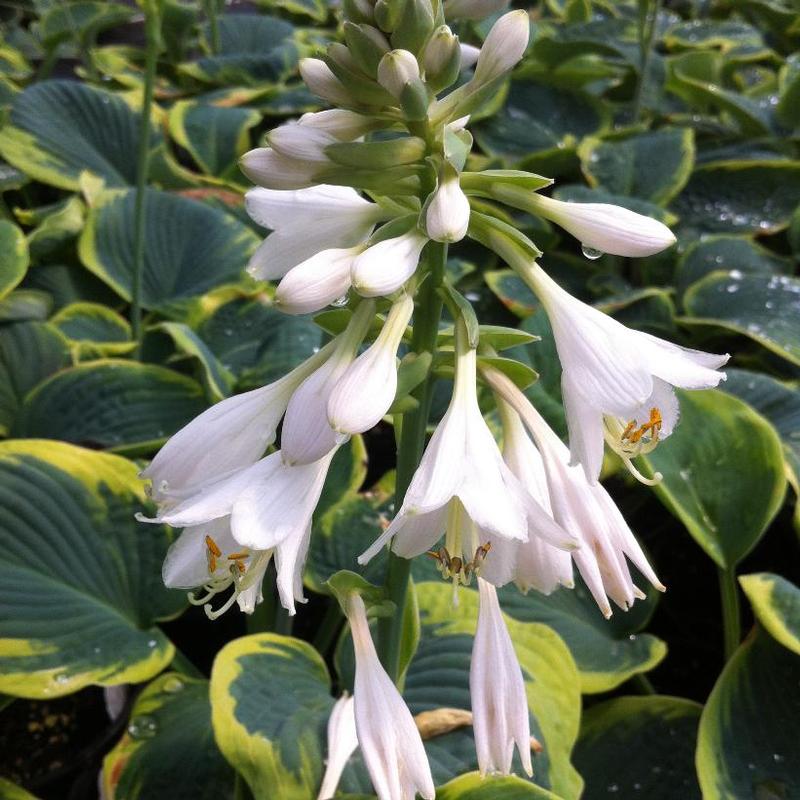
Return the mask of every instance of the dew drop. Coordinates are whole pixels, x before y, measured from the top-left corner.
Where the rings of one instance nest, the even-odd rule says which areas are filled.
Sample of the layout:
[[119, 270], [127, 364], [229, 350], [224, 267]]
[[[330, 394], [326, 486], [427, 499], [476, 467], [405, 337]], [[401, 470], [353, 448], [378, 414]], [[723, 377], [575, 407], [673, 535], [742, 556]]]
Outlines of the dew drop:
[[581, 248], [584, 257], [590, 260], [596, 260], [604, 255], [602, 251], [596, 249], [582, 243]]
[[60, 673], [54, 678], [56, 685], [63, 686], [69, 682], [69, 676], [65, 673]]
[[157, 732], [157, 722], [152, 716], [142, 715], [131, 719], [127, 728], [128, 734], [135, 739], [144, 739], [153, 738]]
[[345, 294], [333, 301], [330, 305], [334, 308], [341, 308], [347, 305], [348, 301], [348, 296], [349, 295]]
[[165, 692], [172, 694], [178, 693], [184, 689], [184, 683], [180, 678], [174, 677], [167, 680], [162, 687]]
[[616, 783], [612, 783], [607, 786], [607, 792], [611, 794], [616, 793], [619, 791], [619, 787]]

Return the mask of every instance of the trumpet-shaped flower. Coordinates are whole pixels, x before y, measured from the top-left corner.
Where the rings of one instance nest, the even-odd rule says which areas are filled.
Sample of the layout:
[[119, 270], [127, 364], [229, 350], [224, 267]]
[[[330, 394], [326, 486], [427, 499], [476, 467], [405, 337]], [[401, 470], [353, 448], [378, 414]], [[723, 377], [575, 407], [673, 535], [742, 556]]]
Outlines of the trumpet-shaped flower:
[[354, 288], [364, 297], [375, 297], [388, 295], [398, 290], [416, 272], [421, 252], [428, 240], [418, 230], [414, 229], [402, 235], [383, 240], [368, 247], [353, 261], [351, 277]]
[[513, 68], [522, 58], [528, 45], [530, 26], [528, 11], [516, 10], [505, 14], [495, 22], [485, 40], [477, 60], [475, 72], [471, 84], [476, 87], [484, 85], [502, 76]]
[[[572, 588], [574, 585], [571, 554], [556, 547], [536, 536], [530, 536], [527, 542], [510, 545], [517, 549], [512, 557], [514, 561], [513, 581], [524, 594], [532, 588], [548, 595], [560, 585]], [[539, 503], [552, 518], [553, 515], [544, 465], [540, 455], [525, 429], [517, 413], [503, 399], [497, 398], [503, 426], [503, 456], [506, 463], [525, 488]]]
[[329, 424], [327, 407], [332, 390], [354, 359], [357, 351], [374, 317], [375, 304], [373, 300], [362, 301], [355, 311], [345, 332], [337, 337], [335, 350], [327, 361], [306, 379], [293, 394], [288, 404], [281, 434], [281, 446], [283, 457], [287, 464], [306, 464], [316, 461], [349, 437], [337, 431]]
[[605, 616], [612, 616], [608, 596], [623, 610], [630, 608], [634, 601], [645, 596], [634, 583], [626, 562], [626, 556], [653, 586], [660, 591], [664, 589], [618, 508], [601, 484], [588, 482], [583, 469], [569, 464], [569, 451], [519, 389], [500, 371], [489, 368], [484, 371], [484, 376], [495, 391], [515, 409], [535, 441], [544, 465], [553, 517], [566, 530], [580, 537], [583, 546], [573, 552], [572, 556], [589, 590]]
[[332, 800], [335, 794], [343, 771], [350, 757], [357, 748], [358, 744], [355, 722], [353, 698], [345, 693], [335, 703], [328, 721], [327, 730], [327, 738], [328, 754], [326, 768], [318, 795], [317, 800]]
[[255, 278], [269, 280], [281, 278], [292, 268], [304, 262], [322, 251], [354, 247], [365, 241], [370, 235], [377, 221], [385, 215], [379, 206], [364, 199], [352, 188], [320, 185], [312, 188], [290, 191], [256, 188], [247, 192], [245, 199], [247, 212], [255, 222], [273, 231], [260, 246], [251, 259], [248, 270]]
[[460, 187], [459, 176], [456, 170], [451, 167], [445, 169], [440, 183], [427, 207], [425, 219], [426, 233], [431, 240], [442, 242], [457, 242], [464, 238], [468, 229], [470, 217], [470, 207], [468, 199]]
[[584, 247], [602, 253], [631, 257], [640, 257], [653, 255], [676, 243], [676, 238], [670, 229], [659, 221], [612, 204], [564, 202], [538, 194], [528, 196], [528, 205], [538, 214], [556, 223], [578, 239]]
[[476, 387], [476, 352], [466, 344], [463, 325], [457, 325], [457, 357], [455, 383], [450, 405], [429, 443], [407, 491], [401, 509], [389, 527], [358, 560], [366, 564], [390, 539], [395, 553], [408, 559], [431, 549], [446, 530], [445, 549], [438, 556], [445, 577], [467, 581], [471, 573], [477, 571], [498, 585], [511, 579], [514, 561], [502, 561], [490, 551], [496, 539], [526, 541], [529, 535], [539, 535], [558, 546], [568, 548], [575, 546], [575, 540], [553, 521], [506, 466], [478, 406]]
[[335, 431], [349, 435], [364, 432], [375, 426], [386, 413], [394, 400], [397, 387], [397, 375], [396, 356], [399, 345], [413, 311], [413, 299], [405, 294], [399, 301], [393, 304], [383, 328], [373, 344], [345, 369], [332, 390], [328, 400], [327, 411], [329, 423]]
[[354, 710], [358, 742], [374, 788], [379, 800], [414, 800], [417, 793], [427, 800], [433, 800], [435, 791], [428, 761], [420, 735], [408, 708], [379, 661], [371, 636], [364, 603], [360, 596], [352, 595], [347, 602], [347, 615], [352, 634], [355, 657]]
[[277, 427], [296, 388], [325, 361], [334, 347], [328, 345], [281, 379], [264, 387], [223, 400], [202, 413], [170, 438], [148, 466], [140, 474], [142, 478], [152, 480], [151, 495], [158, 504], [168, 507], [174, 498], [198, 486], [220, 479], [256, 462], [275, 439]]
[[481, 774], [493, 773], [510, 774], [515, 744], [519, 753], [523, 768], [528, 776], [532, 776], [530, 727], [527, 701], [522, 673], [499, 604], [495, 588], [491, 583], [479, 577], [479, 615], [472, 653], [470, 672], [470, 688], [473, 718], [473, 727], [479, 766]]
[[590, 482], [597, 482], [602, 462], [604, 437], [639, 479], [646, 482], [631, 464], [631, 458], [653, 449], [659, 440], [669, 436], [678, 420], [679, 406], [673, 388], [704, 389], [716, 386], [726, 375], [716, 369], [726, 363], [729, 357], [684, 348], [648, 334], [630, 329], [601, 312], [574, 298], [556, 283], [536, 264], [520, 273], [541, 299], [550, 320], [562, 370], [562, 390], [569, 431], [572, 463], [581, 463]]
[[316, 312], [346, 295], [351, 285], [351, 272], [352, 262], [361, 251], [360, 246], [349, 248], [339, 248], [324, 250], [295, 266], [283, 277], [275, 292], [275, 302], [281, 311], [290, 314], [306, 314]]

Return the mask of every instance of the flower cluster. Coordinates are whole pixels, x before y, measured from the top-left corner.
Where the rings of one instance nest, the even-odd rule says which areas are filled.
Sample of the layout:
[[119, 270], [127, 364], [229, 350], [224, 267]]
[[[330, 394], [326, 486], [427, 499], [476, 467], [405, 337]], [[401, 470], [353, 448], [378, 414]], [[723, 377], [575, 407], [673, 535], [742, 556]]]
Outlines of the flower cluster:
[[[727, 357], [692, 351], [626, 327], [567, 294], [535, 261], [541, 255], [534, 244], [506, 222], [500, 204], [553, 221], [591, 250], [632, 257], [654, 254], [675, 242], [662, 223], [614, 206], [563, 202], [538, 193], [551, 182], [529, 173], [502, 170], [470, 171], [469, 116], [493, 96], [528, 47], [528, 13], [514, 10], [499, 17], [479, 49], [461, 43], [445, 22], [444, 13], [473, 19], [496, 10], [497, 3], [478, 0], [403, 0], [345, 0], [344, 42], [330, 45], [323, 57], [303, 59], [300, 70], [308, 88], [333, 107], [278, 127], [267, 135], [267, 145], [243, 156], [242, 169], [257, 185], [245, 197], [249, 216], [270, 231], [247, 267], [253, 278], [278, 281], [273, 303], [286, 314], [309, 314], [334, 304], [340, 331], [326, 346], [279, 381], [218, 403], [172, 437], [144, 472], [159, 511], [152, 521], [185, 528], [163, 564], [166, 585], [196, 590], [190, 597], [214, 618], [236, 603], [250, 613], [261, 598], [261, 580], [274, 557], [280, 601], [292, 614], [303, 597], [303, 571], [315, 511], [333, 456], [347, 438], [376, 426], [398, 400], [398, 351], [417, 340], [417, 312], [425, 312], [421, 298], [446, 296], [454, 324], [434, 334], [421, 382], [452, 371], [454, 382], [449, 408], [429, 441], [393, 522], [358, 561], [366, 563], [387, 545], [403, 559], [429, 552], [455, 588], [477, 578], [480, 602], [471, 673], [475, 738], [481, 772], [510, 772], [515, 744], [525, 771], [531, 774], [530, 738], [525, 687], [494, 588], [513, 582], [523, 591], [573, 586], [573, 562], [605, 616], [611, 616], [610, 600], [625, 610], [643, 593], [633, 582], [629, 562], [657, 589], [663, 588], [614, 502], [598, 482], [606, 442], [643, 481], [632, 461], [670, 435], [679, 417], [674, 387], [696, 389], [716, 386]], [[504, 370], [468, 306], [442, 275], [446, 246], [469, 237], [496, 252], [536, 292], [551, 323], [560, 360], [570, 446], [564, 445]], [[355, 592], [343, 605], [351, 626], [356, 654], [355, 697], [336, 707], [330, 731], [344, 730], [320, 796], [331, 796], [344, 762], [358, 742], [380, 800], [435, 795], [425, 751], [409, 711], [377, 658], [361, 597]], [[477, 390], [479, 379], [493, 392], [504, 430], [502, 453], [480, 411]], [[213, 597], [230, 589], [227, 599], [214, 609]], [[280, 428], [280, 448], [269, 452]]]

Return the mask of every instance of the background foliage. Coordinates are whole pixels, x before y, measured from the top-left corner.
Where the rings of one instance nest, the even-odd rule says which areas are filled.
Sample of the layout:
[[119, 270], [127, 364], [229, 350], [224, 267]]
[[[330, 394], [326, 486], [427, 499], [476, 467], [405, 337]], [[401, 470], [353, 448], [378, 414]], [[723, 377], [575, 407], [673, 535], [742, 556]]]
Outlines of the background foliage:
[[[352, 655], [339, 612], [323, 583], [373, 539], [390, 509], [394, 434], [384, 425], [339, 452], [318, 512], [306, 578], [311, 598], [292, 622], [276, 609], [272, 590], [252, 620], [231, 614], [213, 624], [160, 582], [160, 562], [171, 538], [168, 530], [133, 521], [147, 500], [136, 472], [168, 436], [211, 403], [280, 376], [319, 346], [324, 333], [312, 319], [286, 317], [271, 307], [272, 287], [247, 279], [242, 268], [262, 236], [243, 213], [238, 157], [283, 120], [320, 107], [299, 81], [296, 62], [338, 36], [335, 14], [325, 0], [269, 0], [225, 4], [164, 0], [150, 155], [143, 284], [145, 333], [138, 359], [128, 319], [134, 260], [133, 206], [144, 56], [143, 13], [131, 3], [43, 0], [0, 2], [0, 434], [0, 686], [3, 722], [1, 798], [95, 798], [97, 770], [108, 798], [314, 798], [324, 766], [324, 726], [335, 696], [352, 684]], [[504, 589], [501, 598], [525, 674], [532, 729], [540, 744], [533, 782], [462, 775], [477, 769], [470, 727], [438, 734], [426, 742], [441, 800], [504, 798], [790, 798], [800, 793], [800, 609], [796, 498], [800, 486], [800, 61], [800, 4], [795, 0], [677, 0], [658, 7], [647, 48], [647, 3], [604, 0], [532, 1], [532, 42], [525, 60], [482, 119], [474, 120], [476, 167], [520, 167], [555, 177], [558, 198], [615, 202], [669, 222], [679, 245], [650, 259], [585, 258], [570, 238], [530, 217], [516, 220], [546, 253], [542, 265], [573, 293], [631, 326], [689, 345], [735, 354], [722, 390], [682, 397], [682, 425], [647, 465], [665, 475], [656, 491], [632, 484], [609, 460], [606, 483], [670, 589], [605, 622], [582, 587], [545, 597]], [[414, 565], [421, 630], [405, 679], [405, 696], [414, 714], [446, 706], [468, 709], [468, 664], [477, 598], [467, 590], [456, 613], [430, 562]], [[542, 377], [527, 391], [554, 427], [564, 432], [558, 366], [546, 318], [522, 283], [483, 249], [454, 247], [449, 268], [486, 323], [517, 325], [543, 340], [516, 350]], [[354, 799], [372, 791], [357, 754], [340, 787]], [[462, 40], [479, 44], [489, 25], [461, 26]], [[377, 581], [384, 566], [379, 559], [366, 570]]]

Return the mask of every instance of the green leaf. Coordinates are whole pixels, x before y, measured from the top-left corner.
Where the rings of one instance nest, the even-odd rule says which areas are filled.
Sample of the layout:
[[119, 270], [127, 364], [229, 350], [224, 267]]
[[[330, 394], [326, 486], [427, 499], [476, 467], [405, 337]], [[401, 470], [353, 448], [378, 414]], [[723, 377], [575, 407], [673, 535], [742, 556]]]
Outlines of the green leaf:
[[553, 793], [515, 776], [495, 776], [481, 777], [479, 773], [470, 773], [453, 779], [437, 789], [436, 796], [437, 800], [496, 800], [500, 798], [504, 800], [559, 800], [558, 796]]
[[[80, 190], [80, 175], [85, 172], [102, 179], [108, 187], [131, 185], [135, 182], [136, 159], [132, 157], [138, 146], [138, 115], [120, 96], [74, 81], [54, 80], [34, 83], [15, 98], [8, 124], [0, 130], [0, 154], [12, 164], [39, 181], [69, 190]], [[155, 130], [151, 135], [150, 146], [154, 149], [160, 145], [161, 137]]]
[[88, 445], [131, 452], [135, 449], [150, 450], [202, 412], [206, 406], [201, 388], [195, 381], [166, 368], [155, 365], [109, 359], [85, 363], [61, 371], [40, 385], [26, 397], [14, 427], [16, 436], [59, 439]]
[[29, 262], [28, 246], [25, 237], [20, 229], [12, 223], [5, 220], [0, 220], [0, 299], [6, 296], [18, 285], [25, 275]]
[[700, 19], [680, 23], [671, 27], [664, 37], [664, 44], [669, 48], [718, 48], [724, 53], [735, 51], [743, 46], [756, 46], [763, 49], [763, 37], [758, 29], [747, 23], [732, 19], [719, 20]]
[[74, 240], [83, 228], [85, 221], [85, 205], [78, 196], [72, 196], [62, 203], [57, 204], [55, 208], [43, 218], [29, 235], [28, 242], [32, 259], [41, 260], [51, 255], [60, 248]]
[[7, 435], [27, 393], [51, 374], [71, 364], [69, 343], [55, 327], [47, 323], [35, 322], [20, 322], [0, 327], [0, 434]]
[[35, 796], [31, 794], [21, 787], [4, 778], [0, 778], [0, 800], [38, 800]]
[[[580, 796], [581, 780], [569, 761], [571, 750], [577, 735], [580, 704], [578, 676], [568, 650], [559, 637], [547, 626], [534, 623], [524, 623], [505, 617], [524, 675], [531, 722], [531, 732], [543, 745], [542, 753], [533, 754], [534, 782], [568, 800]], [[419, 645], [406, 675], [404, 696], [413, 714], [444, 707], [470, 709], [469, 666], [477, 615], [477, 592], [460, 591], [458, 609], [452, 606], [452, 586], [440, 581], [433, 583], [420, 583], [416, 586], [422, 627]], [[471, 728], [461, 728], [425, 741], [435, 783], [440, 784], [460, 774], [478, 768]]]
[[800, 704], [800, 684], [797, 679], [800, 658], [779, 644], [762, 630], [756, 629], [739, 648], [727, 664], [710, 695], [700, 720], [696, 764], [703, 797], [733, 799], [744, 798], [789, 798], [800, 792], [800, 774], [797, 769], [795, 743], [800, 740], [800, 716], [793, 712]]
[[218, 19], [219, 42], [220, 46], [217, 54], [203, 57], [192, 63], [184, 63], [179, 66], [180, 71], [198, 80], [215, 84], [252, 86], [268, 82], [276, 82], [286, 77], [297, 61], [297, 48], [293, 41], [294, 28], [291, 24], [278, 18], [264, 15], [242, 13], [221, 15]]
[[105, 757], [103, 763], [103, 783], [107, 797], [117, 800], [133, 800], [169, 796], [173, 800], [233, 800], [235, 774], [222, 756], [213, 737], [208, 681], [194, 679], [171, 672], [160, 676], [139, 694], [131, 711], [126, 734]]
[[739, 577], [739, 582], [751, 605], [757, 620], [774, 639], [793, 652], [800, 655], [800, 589], [789, 581], [779, 575], [763, 572]]
[[511, 84], [506, 103], [501, 111], [489, 119], [475, 125], [473, 131], [476, 140], [486, 154], [504, 158], [512, 162], [523, 160], [533, 152], [575, 147], [580, 139], [603, 129], [607, 123], [607, 110], [587, 93], [567, 90], [532, 81], [514, 80]]
[[693, 168], [695, 151], [693, 130], [689, 129], [663, 128], [656, 131], [651, 131], [623, 138], [604, 140], [593, 138], [584, 139], [578, 150], [582, 169], [591, 186], [600, 187], [614, 194], [630, 195], [659, 204], [670, 202], [686, 184]]
[[353, 437], [345, 444], [339, 448], [331, 463], [320, 499], [315, 510], [315, 518], [320, 519], [332, 510], [337, 508], [356, 495], [357, 491], [362, 485], [366, 476], [367, 460], [367, 454], [362, 437], [357, 435]]
[[43, 698], [63, 695], [93, 684], [112, 685], [145, 681], [160, 672], [172, 660], [175, 650], [154, 622], [178, 614], [185, 601], [161, 585], [160, 565], [170, 540], [166, 528], [136, 522], [133, 515], [144, 507], [145, 496], [136, 465], [117, 456], [94, 452], [56, 441], [9, 441], [0, 443], [0, 509], [0, 543], [4, 556], [0, 564], [0, 604], [11, 612], [0, 618], [0, 691], [15, 696]]
[[751, 239], [732, 235], [710, 235], [692, 243], [681, 257], [676, 268], [675, 279], [676, 287], [681, 294], [692, 284], [713, 272], [722, 270], [769, 275], [785, 273], [789, 274], [793, 270], [791, 261], [758, 244]]
[[221, 364], [202, 339], [185, 323], [165, 322], [158, 325], [153, 329], [163, 331], [169, 335], [179, 352], [195, 359], [199, 365], [203, 384], [210, 399], [216, 402], [229, 396], [235, 381], [234, 376]]
[[267, 633], [243, 637], [230, 642], [218, 653], [212, 670], [210, 692], [214, 733], [218, 746], [227, 760], [243, 777], [256, 798], [279, 797], [283, 800], [313, 800], [321, 779], [325, 752], [322, 736], [334, 701], [330, 694], [330, 679], [322, 657], [308, 644], [300, 639]]
[[747, 336], [794, 364], [800, 365], [800, 327], [795, 323], [800, 312], [800, 279], [783, 275], [746, 274], [734, 272], [714, 272], [691, 286], [683, 297], [686, 314], [684, 321], [696, 324], [719, 326]]
[[525, 363], [514, 359], [509, 358], [482, 356], [478, 357], [479, 366], [489, 366], [501, 372], [514, 382], [517, 387], [521, 389], [526, 389], [535, 383], [538, 378], [538, 373]]
[[270, 10], [275, 9], [282, 9], [290, 13], [309, 17], [316, 22], [325, 22], [330, 11], [328, 4], [322, 0], [257, 0], [258, 6], [266, 8]]
[[664, 478], [655, 488], [656, 495], [684, 525], [692, 536], [711, 558], [722, 568], [732, 568], [755, 546], [782, 505], [786, 484], [781, 443], [771, 425], [742, 401], [718, 391], [679, 392], [681, 419], [673, 434], [643, 460], [650, 473], [660, 471]]
[[653, 800], [701, 800], [694, 767], [694, 755], [698, 725], [702, 708], [698, 703], [672, 696], [617, 697], [592, 707], [584, 715], [580, 736], [575, 752], [575, 763], [586, 783], [583, 800], [604, 800], [612, 795], [622, 798], [641, 796]]
[[197, 332], [224, 367], [238, 378], [240, 388], [255, 388], [283, 376], [313, 354], [321, 346], [322, 332], [308, 317], [286, 315], [259, 298], [237, 298], [220, 306], [197, 327]]
[[205, 174], [219, 178], [229, 174], [233, 178], [241, 178], [237, 165], [238, 158], [250, 148], [249, 130], [261, 121], [261, 115], [252, 109], [223, 107], [198, 103], [194, 101], [180, 101], [172, 107], [167, 118], [170, 133], [175, 140], [190, 153], [193, 159]]
[[96, 303], [80, 302], [67, 305], [51, 318], [50, 322], [73, 344], [80, 355], [91, 357], [129, 353], [136, 345], [131, 339], [131, 328], [127, 321], [114, 311], [106, 306]]
[[484, 279], [491, 290], [506, 307], [519, 317], [524, 319], [534, 312], [539, 306], [539, 301], [532, 291], [512, 269], [502, 269], [500, 270], [491, 270], [484, 273]]
[[0, 322], [17, 322], [47, 319], [52, 309], [53, 303], [52, 299], [46, 292], [30, 289], [16, 289], [0, 301]]
[[[145, 203], [145, 240], [142, 288], [142, 305], [146, 308], [167, 309], [169, 305], [203, 293], [219, 284], [237, 279], [258, 242], [256, 235], [234, 217], [197, 201], [155, 190], [148, 189]], [[131, 223], [134, 214], [135, 190], [105, 192], [91, 211], [79, 243], [79, 254], [84, 265], [126, 300], [130, 300], [134, 268], [134, 229]]]
[[686, 224], [701, 231], [770, 234], [786, 228], [800, 196], [800, 163], [793, 161], [760, 161], [738, 162], [733, 161], [709, 164], [698, 167], [681, 193], [673, 202], [671, 208]]
[[74, 38], [82, 43], [89, 43], [102, 30], [115, 27], [130, 20], [134, 13], [133, 9], [120, 3], [104, 2], [94, 2], [90, 0], [79, 0], [81, 1], [54, 5], [41, 18], [39, 25], [39, 35], [45, 47], [49, 49], [66, 40]]

